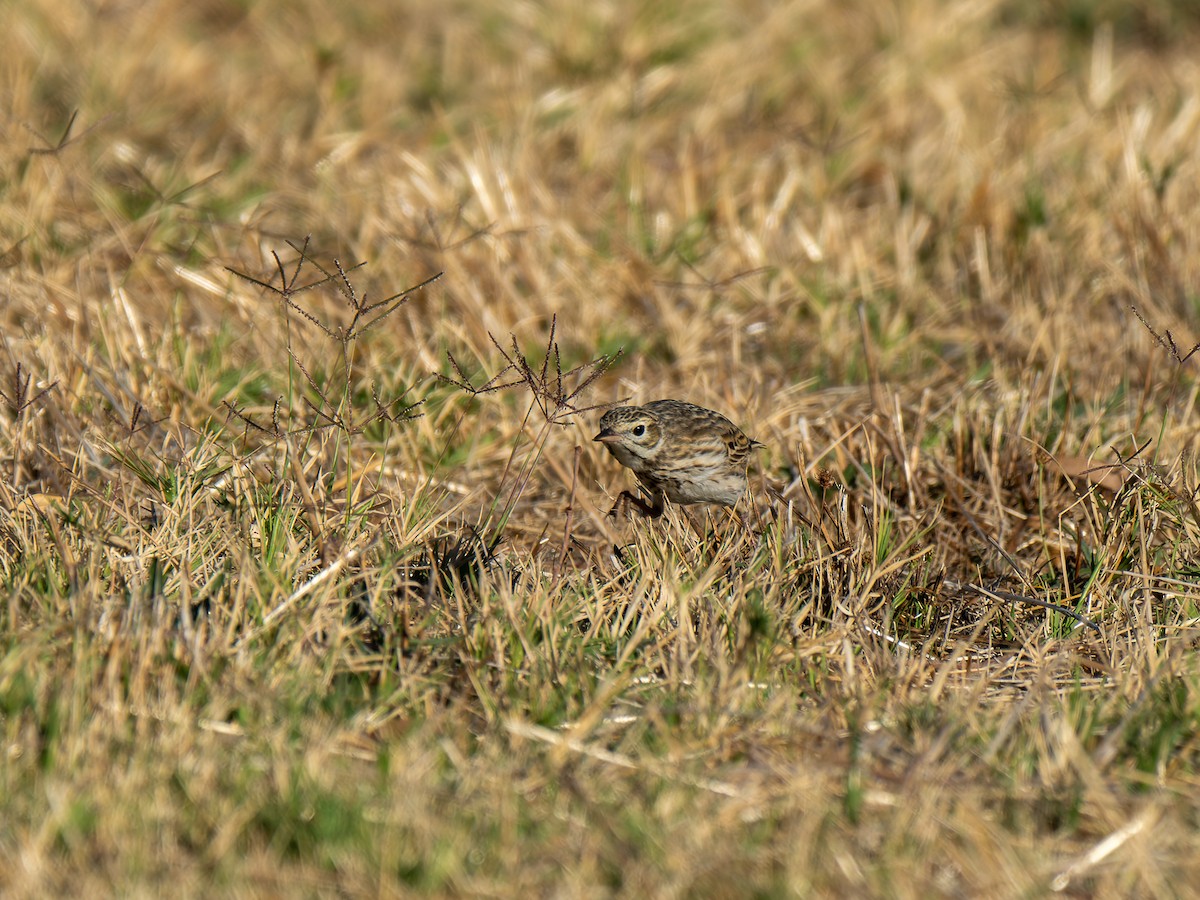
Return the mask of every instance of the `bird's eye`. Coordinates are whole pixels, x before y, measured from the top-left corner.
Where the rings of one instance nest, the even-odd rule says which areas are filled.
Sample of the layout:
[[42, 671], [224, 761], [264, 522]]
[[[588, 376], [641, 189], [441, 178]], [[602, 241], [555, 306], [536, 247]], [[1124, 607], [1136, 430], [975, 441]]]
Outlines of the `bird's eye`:
[[646, 430], [645, 425], [639, 424], [632, 429], [632, 434], [636, 437], [640, 437], [644, 435]]

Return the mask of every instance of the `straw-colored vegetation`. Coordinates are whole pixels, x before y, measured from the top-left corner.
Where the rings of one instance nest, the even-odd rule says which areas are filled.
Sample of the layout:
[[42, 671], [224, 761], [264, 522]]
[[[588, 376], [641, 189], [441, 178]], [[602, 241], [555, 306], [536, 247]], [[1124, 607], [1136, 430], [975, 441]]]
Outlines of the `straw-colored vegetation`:
[[[875, 896], [1174, 895], [1200, 883], [1200, 612], [1196, 340], [1200, 337], [1200, 16], [1191, 0], [940, 0], [715, 2], [151, 2], [0, 4], [0, 893], [116, 895]], [[592, 440], [601, 404], [678, 397], [722, 411], [763, 444], [738, 512], [673, 509], [659, 522], [604, 515], [631, 477]]]

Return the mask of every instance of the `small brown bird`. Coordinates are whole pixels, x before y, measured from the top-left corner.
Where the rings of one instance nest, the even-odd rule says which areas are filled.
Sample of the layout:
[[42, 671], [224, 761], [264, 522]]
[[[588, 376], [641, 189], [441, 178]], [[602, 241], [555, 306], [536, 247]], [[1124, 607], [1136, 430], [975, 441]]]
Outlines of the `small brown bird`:
[[640, 406], [619, 407], [608, 411], [600, 420], [600, 432], [594, 437], [623, 465], [631, 469], [650, 497], [650, 503], [624, 490], [609, 515], [615, 515], [623, 498], [632, 502], [646, 515], [654, 519], [663, 513], [664, 498], [680, 504], [709, 503], [732, 506], [746, 490], [749, 452], [760, 443], [749, 438], [725, 416], [697, 405], [675, 400], [659, 400]]

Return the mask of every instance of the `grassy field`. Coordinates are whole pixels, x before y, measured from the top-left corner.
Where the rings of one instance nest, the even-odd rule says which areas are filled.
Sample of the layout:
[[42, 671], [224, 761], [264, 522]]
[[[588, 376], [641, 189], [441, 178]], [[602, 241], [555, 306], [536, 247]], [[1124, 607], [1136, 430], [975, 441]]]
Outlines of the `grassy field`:
[[[1200, 885], [1200, 415], [1200, 61], [1200, 12], [1190, 0], [1033, 0], [442, 2], [8, 0], [0, 19], [0, 894], [36, 896], [1042, 896], [1184, 896]], [[738, 514], [695, 508], [654, 521], [605, 515], [632, 477], [591, 440], [604, 404], [675, 397], [721, 410], [762, 443]]]

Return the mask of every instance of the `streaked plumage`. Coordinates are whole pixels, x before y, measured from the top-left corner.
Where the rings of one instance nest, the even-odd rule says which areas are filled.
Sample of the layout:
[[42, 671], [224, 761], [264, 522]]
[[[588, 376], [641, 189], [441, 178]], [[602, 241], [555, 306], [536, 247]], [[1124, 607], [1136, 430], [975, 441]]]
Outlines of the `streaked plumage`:
[[593, 439], [602, 443], [619, 462], [633, 471], [652, 500], [649, 504], [627, 491], [623, 492], [612, 512], [616, 512], [622, 497], [633, 501], [647, 516], [656, 517], [662, 513], [664, 498], [680, 504], [709, 503], [732, 506], [747, 488], [746, 472], [750, 450], [761, 444], [749, 438], [725, 416], [700, 406], [676, 400], [659, 400], [640, 406], [621, 407], [608, 411], [600, 420], [600, 433]]

